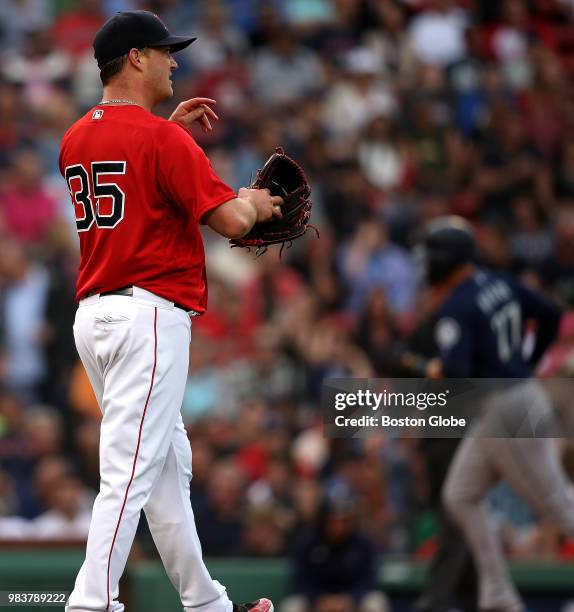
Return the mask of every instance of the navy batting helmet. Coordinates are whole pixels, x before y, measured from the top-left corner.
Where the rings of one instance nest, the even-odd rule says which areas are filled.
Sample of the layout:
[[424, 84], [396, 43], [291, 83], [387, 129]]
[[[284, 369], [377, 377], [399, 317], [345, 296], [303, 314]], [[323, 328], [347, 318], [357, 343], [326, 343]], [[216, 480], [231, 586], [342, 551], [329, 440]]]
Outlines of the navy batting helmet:
[[423, 247], [425, 272], [429, 284], [435, 284], [445, 280], [453, 271], [466, 264], [476, 260], [476, 244], [473, 230], [469, 223], [463, 218], [456, 216], [447, 216], [437, 218], [429, 223], [426, 228]]

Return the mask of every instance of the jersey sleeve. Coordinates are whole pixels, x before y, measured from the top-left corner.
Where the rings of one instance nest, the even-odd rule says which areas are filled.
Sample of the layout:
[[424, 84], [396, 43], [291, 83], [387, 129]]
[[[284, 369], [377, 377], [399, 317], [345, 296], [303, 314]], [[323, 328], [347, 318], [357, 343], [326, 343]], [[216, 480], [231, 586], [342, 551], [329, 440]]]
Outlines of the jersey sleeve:
[[212, 209], [236, 197], [236, 193], [221, 179], [217, 176], [204, 152], [186, 130], [177, 124], [168, 121], [162, 122], [158, 142], [158, 179], [161, 190], [169, 200], [188, 211], [199, 224], [204, 215]]
[[465, 313], [454, 310], [450, 311], [445, 309], [439, 316], [435, 325], [434, 334], [442, 365], [442, 370], [444, 377], [453, 378], [469, 377], [472, 372], [472, 360], [474, 348], [472, 333], [472, 325]]
[[562, 315], [562, 310], [554, 303], [540, 293], [534, 291], [519, 283], [513, 283], [513, 289], [519, 297], [524, 320], [535, 320], [536, 324], [536, 344], [530, 360], [531, 364], [536, 364], [542, 355], [557, 336]]

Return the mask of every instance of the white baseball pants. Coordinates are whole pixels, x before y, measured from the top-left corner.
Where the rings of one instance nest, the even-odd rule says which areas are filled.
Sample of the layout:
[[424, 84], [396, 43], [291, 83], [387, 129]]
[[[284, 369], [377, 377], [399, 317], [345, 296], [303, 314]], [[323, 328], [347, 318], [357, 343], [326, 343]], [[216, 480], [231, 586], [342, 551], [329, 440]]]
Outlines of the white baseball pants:
[[191, 450], [180, 412], [188, 368], [191, 323], [188, 315], [168, 301], [142, 289], [134, 288], [134, 296], [92, 296], [82, 301], [76, 315], [74, 332], [77, 349], [87, 372], [103, 414], [100, 439], [100, 491], [95, 501], [84, 561], [66, 606], [66, 612], [122, 612], [125, 606], [117, 601], [120, 580], [131, 548], [142, 508], [146, 515], [152, 535], [170, 580], [178, 591], [185, 611], [202, 612], [231, 612], [232, 605], [223, 586], [211, 578], [204, 564], [190, 501]]

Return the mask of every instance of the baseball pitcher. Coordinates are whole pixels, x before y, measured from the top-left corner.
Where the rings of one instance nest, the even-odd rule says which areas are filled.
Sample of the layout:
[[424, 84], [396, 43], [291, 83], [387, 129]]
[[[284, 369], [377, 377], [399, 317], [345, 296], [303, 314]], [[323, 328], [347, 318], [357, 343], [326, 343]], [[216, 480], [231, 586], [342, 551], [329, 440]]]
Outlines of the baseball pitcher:
[[177, 65], [172, 55], [196, 39], [171, 35], [157, 16], [144, 10], [118, 13], [104, 24], [94, 39], [94, 49], [103, 84], [103, 100], [68, 129], [61, 144], [60, 169], [68, 185], [75, 212], [82, 254], [76, 291], [79, 305], [74, 326], [75, 342], [102, 411], [100, 450], [100, 489], [94, 505], [85, 558], [66, 607], [67, 612], [123, 611], [125, 607], [117, 600], [120, 581], [143, 509], [168, 576], [180, 595], [183, 609], [190, 612], [272, 612], [273, 604], [265, 597], [249, 604], [232, 604], [223, 585], [211, 579], [203, 562], [190, 501], [191, 450], [180, 412], [188, 368], [191, 317], [204, 313], [207, 299], [204, 253], [199, 224], [206, 224], [225, 237], [237, 240], [248, 233], [255, 224], [280, 218], [282, 199], [265, 189], [240, 189], [238, 196], [219, 178], [187, 129], [196, 120], [206, 132], [217, 119], [212, 100], [197, 97], [180, 104], [168, 121], [151, 114], [152, 107], [173, 95], [171, 76]]

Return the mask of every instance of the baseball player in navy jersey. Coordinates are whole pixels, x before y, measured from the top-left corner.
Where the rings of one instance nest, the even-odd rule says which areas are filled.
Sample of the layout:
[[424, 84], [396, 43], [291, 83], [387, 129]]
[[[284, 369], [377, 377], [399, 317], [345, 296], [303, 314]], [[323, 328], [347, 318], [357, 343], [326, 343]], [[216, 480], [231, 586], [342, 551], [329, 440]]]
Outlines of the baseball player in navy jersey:
[[223, 586], [211, 578], [203, 562], [190, 501], [191, 450], [180, 412], [188, 368], [191, 316], [201, 315], [206, 309], [207, 295], [204, 253], [199, 224], [204, 223], [223, 236], [233, 238], [244, 236], [255, 224], [280, 216], [281, 198], [271, 196], [267, 190], [241, 189], [237, 195], [219, 178], [187, 129], [196, 120], [206, 131], [217, 118], [210, 99], [197, 98], [181, 103], [168, 121], [151, 114], [151, 108], [172, 95], [171, 72], [178, 67], [171, 54], [193, 43], [193, 38], [172, 36], [156, 15], [143, 11], [116, 13], [95, 36], [94, 49], [104, 87], [102, 101], [68, 130], [61, 144], [60, 169], [67, 182], [75, 211], [81, 251], [77, 291], [79, 305], [74, 326], [75, 342], [102, 411], [100, 447], [100, 489], [94, 505], [85, 558], [66, 606], [67, 612], [122, 611], [125, 607], [117, 600], [120, 580], [131, 548], [142, 508], [169, 578], [179, 593], [184, 610], [191, 612], [272, 612], [273, 604], [266, 598], [240, 605], [232, 604]]
[[[489, 437], [500, 434], [501, 419], [519, 425], [524, 422], [546, 422], [552, 410], [546, 395], [535, 380], [518, 381], [488, 398], [485, 409], [475, 421], [469, 433], [458, 448], [443, 489], [443, 502], [462, 530], [471, 549], [479, 576], [479, 610], [493, 612], [519, 612], [525, 609], [508, 576], [500, 543], [490, 525], [483, 499], [497, 481], [503, 478], [540, 514], [551, 518], [566, 533], [574, 537], [574, 499], [553, 448], [551, 438]], [[561, 316], [559, 308], [541, 295], [507, 278], [475, 266], [475, 243], [471, 228], [464, 220], [456, 217], [438, 218], [429, 225], [424, 245], [427, 279], [443, 300], [437, 311], [435, 337], [441, 356], [428, 363], [427, 374], [431, 377], [515, 378], [529, 379], [532, 367], [556, 336]], [[536, 344], [528, 361], [523, 357], [524, 325], [531, 320], [536, 323]]]

